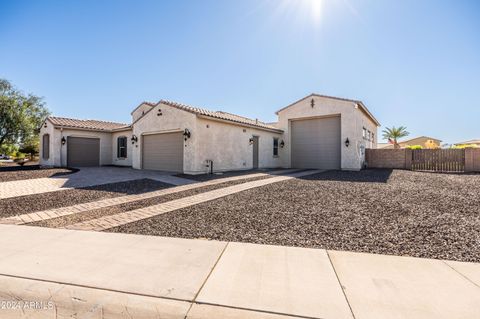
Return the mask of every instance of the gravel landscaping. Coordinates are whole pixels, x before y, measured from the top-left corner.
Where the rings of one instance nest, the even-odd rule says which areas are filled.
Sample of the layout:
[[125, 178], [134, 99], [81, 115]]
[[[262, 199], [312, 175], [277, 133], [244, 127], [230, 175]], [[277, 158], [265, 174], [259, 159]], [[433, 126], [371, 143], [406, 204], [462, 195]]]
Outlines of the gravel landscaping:
[[152, 191], [174, 186], [172, 185], [148, 179], [141, 179], [130, 181], [106, 184], [81, 188], [58, 191], [17, 197], [12, 198], [0, 199], [0, 218], [37, 211], [68, 206], [83, 203], [130, 194], [137, 194]]
[[395, 170], [366, 170], [358, 172], [331, 171], [303, 178], [276, 183], [232, 195], [216, 200], [161, 215], [145, 220], [121, 226], [108, 231], [152, 235], [221, 240], [320, 248], [465, 261], [480, 262], [480, 174], [441, 174]]
[[32, 165], [30, 166], [14, 166], [0, 167], [0, 182], [4, 182], [11, 181], [31, 179], [50, 177], [61, 176], [70, 174], [75, 172], [79, 170], [63, 168], [41, 168], [37, 165]]
[[31, 223], [29, 225], [55, 228], [62, 227], [72, 224], [93, 219], [99, 218], [103, 216], [111, 215], [146, 207], [189, 196], [217, 189], [244, 183], [246, 182], [269, 178], [269, 177], [261, 177], [234, 181], [208, 186], [201, 187], [189, 190], [171, 194], [163, 195], [151, 198], [133, 202], [118, 205], [76, 214], [61, 217], [48, 220]]

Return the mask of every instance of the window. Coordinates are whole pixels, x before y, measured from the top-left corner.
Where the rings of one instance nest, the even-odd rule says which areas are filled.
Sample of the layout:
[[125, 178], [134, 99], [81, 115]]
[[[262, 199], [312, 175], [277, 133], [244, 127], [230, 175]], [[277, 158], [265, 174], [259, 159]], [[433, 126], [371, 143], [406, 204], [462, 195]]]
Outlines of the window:
[[371, 132], [368, 130], [367, 140], [370, 141], [371, 141]]
[[273, 138], [273, 156], [278, 156], [278, 150], [279, 142], [278, 144], [279, 139], [277, 138]]
[[42, 140], [42, 157], [44, 160], [48, 160], [49, 158], [49, 134], [44, 134]]
[[117, 140], [117, 158], [127, 158], [127, 137], [118, 137]]
[[367, 139], [367, 130], [364, 126], [363, 129], [363, 139]]

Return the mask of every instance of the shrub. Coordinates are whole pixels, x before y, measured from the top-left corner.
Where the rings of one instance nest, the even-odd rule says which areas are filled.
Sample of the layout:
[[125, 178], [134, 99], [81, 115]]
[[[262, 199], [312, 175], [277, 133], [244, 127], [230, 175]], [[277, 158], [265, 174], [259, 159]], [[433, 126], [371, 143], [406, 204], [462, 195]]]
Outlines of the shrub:
[[415, 150], [419, 149], [423, 149], [424, 148], [420, 145], [413, 145], [406, 147], [409, 149]]
[[452, 148], [457, 149], [474, 148], [479, 148], [479, 146], [475, 144], [463, 144], [461, 145], [456, 145], [452, 146]]

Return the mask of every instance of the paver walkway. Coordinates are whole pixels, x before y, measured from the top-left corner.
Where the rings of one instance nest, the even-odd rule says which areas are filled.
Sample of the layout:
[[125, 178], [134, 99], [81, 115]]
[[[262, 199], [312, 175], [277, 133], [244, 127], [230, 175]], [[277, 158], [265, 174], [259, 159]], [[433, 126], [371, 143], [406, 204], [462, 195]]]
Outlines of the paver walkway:
[[287, 169], [283, 170], [279, 170], [266, 173], [255, 173], [230, 177], [220, 178], [208, 181], [189, 184], [140, 194], [135, 194], [122, 196], [90, 202], [64, 207], [7, 217], [0, 220], [0, 224], [14, 224], [19, 225], [39, 221], [80, 213], [86, 212], [97, 209], [123, 204], [164, 195], [172, 194], [193, 189], [239, 180], [247, 180], [252, 178], [293, 173], [297, 171], [296, 169]]
[[106, 216], [69, 225], [64, 228], [68, 229], [101, 231], [133, 222], [153, 217], [162, 214], [216, 199], [243, 191], [262, 186], [299, 177], [321, 173], [321, 170], [311, 170], [291, 174], [287, 176], [279, 176], [261, 180], [248, 182], [214, 190], [170, 201], [156, 205], [146, 207], [121, 213]]
[[4, 182], [0, 183], [0, 199], [48, 192], [65, 190], [75, 188], [85, 187], [111, 183], [128, 181], [133, 180], [147, 178], [174, 185], [181, 185], [194, 183], [194, 181], [174, 176], [170, 173], [144, 170], [135, 170], [130, 168], [110, 167], [89, 167], [72, 174], [53, 177], [14, 181]]
[[271, 319], [315, 318], [322, 319], [450, 319], [454, 318], [478, 319], [480, 311], [480, 264], [459, 262], [302, 248], [110, 233], [65, 230], [13, 225], [0, 225], [0, 300], [20, 303], [32, 301], [49, 305], [46, 309], [0, 309], [0, 318], [139, 318], [238, 319], [242, 318]]

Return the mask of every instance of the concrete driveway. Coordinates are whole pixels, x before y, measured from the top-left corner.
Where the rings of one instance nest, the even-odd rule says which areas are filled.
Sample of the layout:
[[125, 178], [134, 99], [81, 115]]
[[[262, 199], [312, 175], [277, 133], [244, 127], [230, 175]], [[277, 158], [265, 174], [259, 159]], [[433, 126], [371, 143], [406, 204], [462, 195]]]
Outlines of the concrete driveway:
[[174, 173], [158, 171], [136, 170], [131, 168], [111, 167], [89, 167], [87, 168], [81, 168], [78, 172], [67, 175], [53, 177], [14, 181], [0, 183], [0, 199], [63, 190], [111, 183], [128, 181], [133, 180], [147, 178], [175, 185], [183, 185], [195, 182], [190, 180], [173, 176]]

